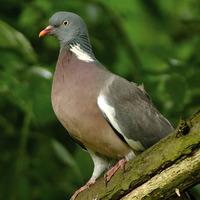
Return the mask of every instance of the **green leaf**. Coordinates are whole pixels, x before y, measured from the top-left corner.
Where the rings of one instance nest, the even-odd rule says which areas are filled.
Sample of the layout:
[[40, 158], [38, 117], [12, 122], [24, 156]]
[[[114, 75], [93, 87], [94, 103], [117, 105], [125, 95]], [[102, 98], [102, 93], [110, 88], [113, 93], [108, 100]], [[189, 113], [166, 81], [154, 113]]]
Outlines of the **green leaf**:
[[70, 153], [62, 144], [55, 140], [52, 140], [52, 145], [55, 152], [58, 158], [64, 163], [72, 168], [73, 168], [76, 173], [77, 176], [80, 177], [81, 177], [80, 169], [79, 168], [76, 162], [73, 157]]
[[0, 48], [4, 48], [15, 49], [21, 53], [22, 55], [26, 57], [27, 61], [31, 62], [35, 62], [37, 57], [35, 52], [27, 38], [21, 33], [6, 23], [4, 21], [0, 20]]
[[185, 78], [181, 76], [178, 74], [174, 74], [170, 75], [166, 75], [159, 78], [161, 78], [161, 81], [159, 85], [158, 84], [158, 89], [157, 93], [162, 101], [166, 109], [170, 109], [174, 108], [175, 110], [179, 110], [183, 108], [186, 102], [187, 92], [187, 84]]

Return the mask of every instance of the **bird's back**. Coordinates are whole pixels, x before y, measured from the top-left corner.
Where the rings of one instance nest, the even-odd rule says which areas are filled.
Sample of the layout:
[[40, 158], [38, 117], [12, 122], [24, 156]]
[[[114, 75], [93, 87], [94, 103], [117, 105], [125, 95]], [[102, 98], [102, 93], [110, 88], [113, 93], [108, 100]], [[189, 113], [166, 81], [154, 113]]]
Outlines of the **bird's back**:
[[[140, 142], [144, 149], [151, 146], [162, 138], [169, 134], [173, 129], [173, 128], [169, 122], [154, 106], [151, 100], [145, 91], [139, 87], [134, 83], [128, 81], [118, 76], [113, 75], [105, 84], [100, 93], [99, 107], [113, 127], [124, 137], [128, 140], [130, 139], [136, 142]], [[110, 108], [109, 112], [106, 106]]]

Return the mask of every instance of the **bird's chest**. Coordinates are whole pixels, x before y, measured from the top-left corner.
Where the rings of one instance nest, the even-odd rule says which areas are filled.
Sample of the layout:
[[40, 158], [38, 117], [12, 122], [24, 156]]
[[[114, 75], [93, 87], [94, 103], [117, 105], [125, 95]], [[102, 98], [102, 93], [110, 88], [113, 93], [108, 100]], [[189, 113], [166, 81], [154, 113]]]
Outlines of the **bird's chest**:
[[52, 88], [52, 103], [53, 109], [58, 119], [69, 132], [74, 134], [74, 136], [79, 135], [79, 130], [83, 130], [86, 128], [85, 125], [90, 119], [92, 122], [92, 116], [96, 115], [97, 109], [96, 104], [98, 92], [98, 88], [95, 85], [96, 83], [93, 76], [88, 74], [87, 70], [82, 71], [79, 68], [79, 71], [67, 72], [61, 69], [55, 72]]

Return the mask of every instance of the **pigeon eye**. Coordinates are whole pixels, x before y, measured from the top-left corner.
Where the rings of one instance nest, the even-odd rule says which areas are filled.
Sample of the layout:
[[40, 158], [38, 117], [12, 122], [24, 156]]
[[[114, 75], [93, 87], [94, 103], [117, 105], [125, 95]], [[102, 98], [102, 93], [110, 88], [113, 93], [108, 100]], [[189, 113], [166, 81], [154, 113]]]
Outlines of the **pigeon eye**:
[[68, 25], [68, 21], [66, 20], [64, 21], [63, 22], [63, 23], [65, 26]]

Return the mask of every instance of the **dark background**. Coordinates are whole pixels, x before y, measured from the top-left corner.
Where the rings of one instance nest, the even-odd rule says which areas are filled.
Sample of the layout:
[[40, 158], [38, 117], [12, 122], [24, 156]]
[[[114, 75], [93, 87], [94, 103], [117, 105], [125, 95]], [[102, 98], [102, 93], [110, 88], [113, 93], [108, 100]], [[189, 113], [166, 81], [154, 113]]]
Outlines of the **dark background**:
[[[200, 0], [194, 0], [98, 0], [35, 0], [29, 1], [1, 0], [0, 13], [0, 138], [0, 199], [5, 200], [53, 200], [57, 199], [61, 200], [68, 199], [72, 192], [88, 180], [92, 172], [93, 164], [87, 153], [85, 152], [69, 138], [67, 133], [57, 120], [51, 108], [50, 95], [52, 78], [59, 50], [58, 41], [52, 37], [41, 39], [37, 38], [39, 31], [48, 25], [48, 19], [55, 11], [71, 11], [81, 15], [88, 25], [91, 41], [96, 57], [112, 71], [132, 81], [139, 83], [144, 83], [145, 88], [152, 98], [157, 107], [175, 126], [181, 117], [187, 117], [199, 109], [200, 95], [199, 83], [200, 73]], [[200, 190], [197, 186], [193, 191], [198, 199], [200, 199]]]

